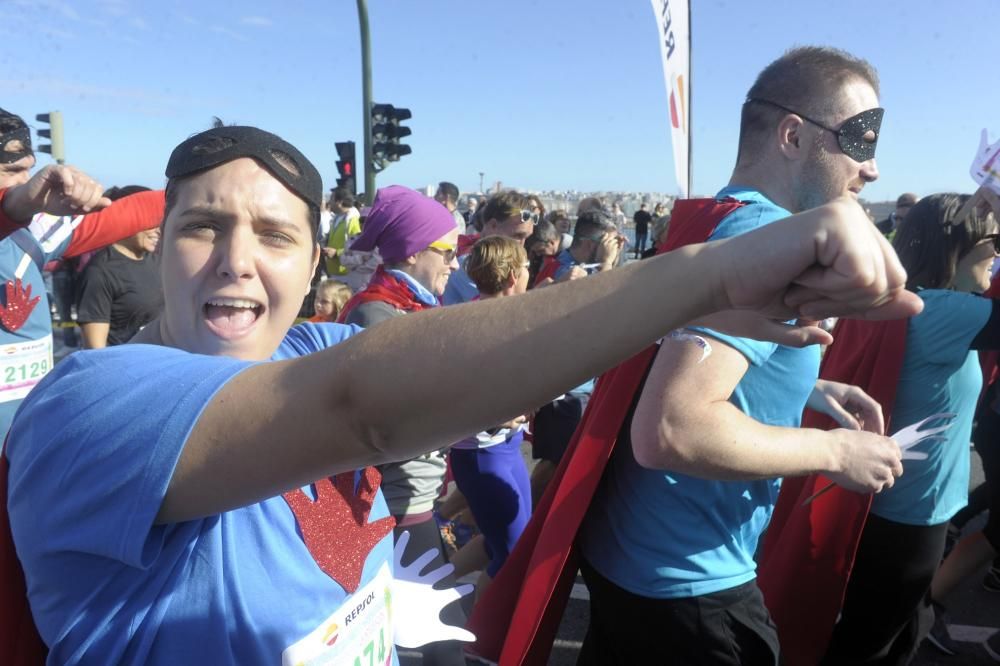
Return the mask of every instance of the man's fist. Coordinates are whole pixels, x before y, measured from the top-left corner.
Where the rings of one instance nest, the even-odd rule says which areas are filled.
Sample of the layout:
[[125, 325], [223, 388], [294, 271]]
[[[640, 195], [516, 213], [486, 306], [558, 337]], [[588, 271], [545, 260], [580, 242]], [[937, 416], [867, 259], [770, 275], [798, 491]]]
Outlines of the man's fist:
[[906, 274], [892, 248], [872, 224], [857, 202], [845, 197], [768, 225], [751, 233], [720, 242], [725, 256], [721, 261], [723, 291], [727, 297], [720, 309], [754, 309], [773, 318], [790, 319], [799, 317], [814, 320], [831, 316], [873, 319], [892, 319], [912, 316], [920, 312], [923, 304], [916, 295], [905, 290]]
[[103, 188], [100, 183], [73, 167], [62, 165], [49, 165], [36, 172], [27, 183], [8, 190], [3, 200], [3, 208], [6, 215], [16, 223], [27, 224], [35, 214], [44, 212], [54, 215], [77, 215], [101, 209], [111, 204], [110, 200], [103, 196]]

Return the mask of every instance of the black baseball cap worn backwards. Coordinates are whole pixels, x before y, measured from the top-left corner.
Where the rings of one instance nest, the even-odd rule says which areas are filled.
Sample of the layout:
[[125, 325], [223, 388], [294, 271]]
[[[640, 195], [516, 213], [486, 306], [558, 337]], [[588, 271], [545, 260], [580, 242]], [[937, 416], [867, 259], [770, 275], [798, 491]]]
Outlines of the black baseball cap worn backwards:
[[255, 127], [245, 126], [224, 126], [207, 130], [189, 138], [177, 146], [172, 152], [166, 168], [165, 174], [168, 179], [187, 177], [242, 157], [249, 157], [258, 161], [276, 178], [314, 209], [318, 211], [321, 207], [323, 194], [321, 178], [317, 169], [297, 148], [275, 135]]

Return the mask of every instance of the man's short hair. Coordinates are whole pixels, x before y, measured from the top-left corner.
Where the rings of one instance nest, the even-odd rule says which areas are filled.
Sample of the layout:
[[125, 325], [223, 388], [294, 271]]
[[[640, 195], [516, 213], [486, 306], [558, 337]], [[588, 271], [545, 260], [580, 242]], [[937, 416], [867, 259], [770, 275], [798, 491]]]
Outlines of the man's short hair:
[[604, 209], [589, 209], [580, 214], [577, 219], [574, 231], [573, 245], [576, 246], [583, 240], [594, 240], [594, 237], [607, 233], [616, 229], [613, 219]]
[[355, 202], [354, 197], [348, 188], [344, 187], [336, 187], [332, 193], [332, 198], [335, 203], [339, 203], [346, 206], [353, 206]]
[[515, 214], [519, 214], [521, 210], [527, 210], [529, 206], [529, 198], [525, 195], [514, 190], [504, 190], [491, 197], [482, 209], [482, 216], [483, 224], [493, 220], [499, 223]]
[[763, 153], [772, 132], [788, 112], [759, 100], [776, 103], [822, 122], [830, 123], [832, 117], [840, 113], [843, 102], [841, 91], [846, 84], [856, 81], [867, 82], [878, 96], [879, 84], [877, 72], [871, 64], [844, 51], [828, 47], [805, 46], [793, 48], [766, 67], [759, 75], [747, 94], [747, 99], [742, 108], [737, 163], [751, 163]]
[[569, 221], [569, 216], [566, 211], [557, 209], [550, 212], [546, 215], [546, 220], [550, 222], [554, 225], [558, 222], [564, 220]]
[[458, 188], [454, 183], [443, 181], [438, 184], [438, 190], [444, 194], [447, 199], [453, 203], [457, 203], [460, 193]]
[[581, 215], [587, 211], [594, 209], [603, 210], [605, 209], [604, 203], [597, 197], [587, 197], [579, 201], [576, 214]]
[[897, 199], [896, 203], [896, 207], [910, 207], [914, 206], [918, 202], [918, 198], [916, 194], [907, 192], [900, 195]]
[[536, 242], [550, 242], [561, 240], [561, 235], [558, 231], [553, 223], [547, 220], [541, 220], [536, 225], [532, 234], [527, 240], [525, 244], [529, 248]]

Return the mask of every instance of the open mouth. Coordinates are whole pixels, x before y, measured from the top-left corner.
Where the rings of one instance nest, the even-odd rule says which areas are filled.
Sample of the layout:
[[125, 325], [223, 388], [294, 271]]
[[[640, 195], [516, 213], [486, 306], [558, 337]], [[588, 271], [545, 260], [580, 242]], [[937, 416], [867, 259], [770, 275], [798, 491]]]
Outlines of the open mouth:
[[252, 300], [244, 299], [220, 297], [209, 299], [203, 307], [206, 322], [211, 330], [217, 335], [224, 338], [237, 338], [249, 332], [264, 311], [264, 306]]

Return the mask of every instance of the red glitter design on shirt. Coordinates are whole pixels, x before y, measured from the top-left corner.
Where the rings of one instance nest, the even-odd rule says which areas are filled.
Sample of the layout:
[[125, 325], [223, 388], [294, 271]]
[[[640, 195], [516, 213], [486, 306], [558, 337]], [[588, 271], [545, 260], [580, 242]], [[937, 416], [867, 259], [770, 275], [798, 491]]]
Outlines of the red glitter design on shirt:
[[355, 472], [347, 472], [315, 482], [316, 501], [311, 500], [300, 488], [282, 494], [296, 518], [307, 549], [321, 569], [349, 593], [354, 593], [360, 585], [365, 562], [372, 549], [394, 528], [395, 520], [389, 516], [368, 524], [368, 519], [381, 479], [381, 473], [372, 466], [363, 470], [355, 491]]
[[15, 332], [23, 326], [40, 300], [40, 296], [31, 297], [32, 287], [30, 283], [25, 290], [20, 277], [13, 281], [8, 280], [6, 284], [6, 306], [0, 305], [0, 324], [10, 332]]

